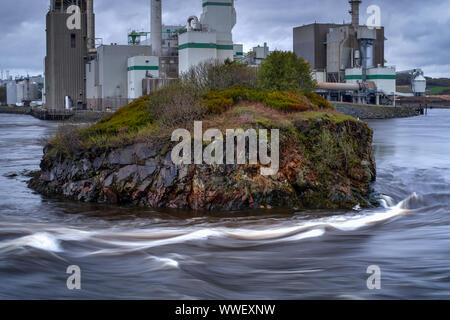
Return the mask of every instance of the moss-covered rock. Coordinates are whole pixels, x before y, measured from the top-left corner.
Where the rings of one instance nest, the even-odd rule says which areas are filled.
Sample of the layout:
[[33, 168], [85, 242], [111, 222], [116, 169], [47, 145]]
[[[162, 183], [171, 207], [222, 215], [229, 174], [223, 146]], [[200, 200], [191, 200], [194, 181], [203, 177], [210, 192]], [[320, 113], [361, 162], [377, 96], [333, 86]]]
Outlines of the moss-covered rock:
[[[372, 153], [372, 131], [365, 123], [335, 111], [327, 105], [318, 106], [324, 102], [315, 96], [309, 97], [297, 94], [242, 91], [238, 94], [227, 92], [220, 94], [212, 93], [204, 99], [211, 101], [224, 97], [232, 100], [232, 104], [225, 107], [219, 112], [207, 112], [201, 114], [205, 130], [209, 128], [227, 129], [248, 128], [280, 129], [280, 169], [276, 175], [264, 176], [260, 174], [260, 165], [175, 165], [171, 160], [170, 153], [174, 145], [167, 134], [161, 134], [159, 116], [145, 112], [143, 99], [91, 127], [78, 132], [82, 137], [89, 132], [102, 132], [104, 139], [122, 139], [121, 144], [88, 144], [81, 142], [70, 150], [61, 150], [54, 142], [62, 137], [57, 137], [44, 150], [45, 155], [41, 163], [41, 172], [30, 181], [30, 186], [42, 193], [51, 196], [57, 195], [81, 201], [132, 204], [156, 208], [163, 207], [200, 210], [238, 210], [252, 208], [284, 206], [302, 208], [351, 208], [358, 204], [363, 207], [371, 205], [369, 198], [371, 192], [370, 185], [375, 179], [375, 165]], [[277, 96], [284, 97], [277, 102], [287, 106], [293, 101], [303, 107], [281, 108], [275, 104]], [[125, 140], [121, 135], [121, 125], [132, 129]], [[222, 102], [215, 105], [221, 108]]]

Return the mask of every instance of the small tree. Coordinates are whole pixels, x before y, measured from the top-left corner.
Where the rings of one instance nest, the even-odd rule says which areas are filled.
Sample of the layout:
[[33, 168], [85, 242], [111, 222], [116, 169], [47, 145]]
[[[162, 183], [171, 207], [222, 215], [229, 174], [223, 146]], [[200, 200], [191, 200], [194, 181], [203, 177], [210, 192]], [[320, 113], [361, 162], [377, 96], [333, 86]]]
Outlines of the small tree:
[[302, 58], [297, 56], [294, 52], [275, 51], [270, 54], [262, 64], [258, 73], [258, 88], [263, 89], [277, 91], [312, 91], [315, 87], [316, 83], [312, 78], [309, 63]]

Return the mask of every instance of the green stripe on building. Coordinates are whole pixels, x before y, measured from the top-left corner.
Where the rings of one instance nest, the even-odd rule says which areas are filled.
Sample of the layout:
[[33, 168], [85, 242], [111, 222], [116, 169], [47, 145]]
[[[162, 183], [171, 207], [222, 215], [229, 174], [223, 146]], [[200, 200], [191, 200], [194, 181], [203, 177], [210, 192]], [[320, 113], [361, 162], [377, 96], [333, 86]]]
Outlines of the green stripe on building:
[[232, 6], [232, 4], [227, 2], [213, 2], [207, 1], [209, 2], [204, 2], [202, 6], [204, 7], [209, 6]]
[[159, 67], [157, 66], [131, 66], [133, 67], [128, 67], [127, 71], [140, 70], [159, 70]]
[[217, 50], [234, 50], [234, 49], [233, 45], [217, 45]]
[[[367, 75], [367, 79], [370, 80], [394, 80], [396, 79], [396, 75]], [[362, 75], [349, 75], [345, 76], [346, 81], [347, 80], [362, 80]]]
[[178, 49], [181, 50], [190, 48], [199, 49], [208, 49], [227, 50], [233, 50], [233, 45], [219, 45], [212, 43], [187, 43], [180, 45]]

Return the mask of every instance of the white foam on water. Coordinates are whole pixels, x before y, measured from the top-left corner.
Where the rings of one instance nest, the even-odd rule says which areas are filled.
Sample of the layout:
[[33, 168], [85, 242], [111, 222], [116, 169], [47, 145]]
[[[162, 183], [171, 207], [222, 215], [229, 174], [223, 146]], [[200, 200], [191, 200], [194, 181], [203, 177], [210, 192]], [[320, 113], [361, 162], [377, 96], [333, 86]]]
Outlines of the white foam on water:
[[149, 259], [157, 263], [158, 264], [157, 268], [152, 268], [152, 270], [161, 269], [179, 269], [179, 262], [173, 259], [160, 257], [154, 256], [150, 256], [146, 259]]
[[[311, 220], [283, 221], [283, 224], [294, 222], [294, 225], [287, 226], [280, 224], [275, 224], [265, 229], [251, 229], [208, 226], [203, 225], [174, 228], [152, 228], [135, 230], [114, 228], [85, 231], [80, 228], [73, 228], [42, 225], [33, 229], [45, 229], [45, 232], [36, 232], [30, 235], [0, 243], [0, 249], [7, 249], [23, 247], [27, 246], [54, 252], [62, 251], [59, 241], [71, 241], [80, 242], [88, 240], [107, 246], [107, 248], [90, 252], [80, 253], [81, 256], [106, 255], [106, 256], [119, 255], [152, 248], [195, 241], [223, 238], [231, 238], [239, 241], [232, 243], [233, 246], [270, 243], [277, 242], [288, 242], [320, 237], [324, 235], [330, 229], [345, 231], [352, 231], [386, 221], [409, 212], [408, 206], [419, 199], [418, 195], [414, 193], [396, 205], [374, 211], [361, 211]], [[169, 266], [179, 266], [175, 259], [160, 260]], [[383, 200], [388, 204], [393, 200], [386, 196]]]
[[39, 249], [46, 251], [55, 252], [59, 252], [63, 251], [61, 247], [57, 238], [52, 235], [48, 233], [43, 232], [41, 233], [37, 233], [19, 238], [1, 243], [0, 244], [0, 249], [12, 250], [14, 249], [26, 247], [31, 247]]

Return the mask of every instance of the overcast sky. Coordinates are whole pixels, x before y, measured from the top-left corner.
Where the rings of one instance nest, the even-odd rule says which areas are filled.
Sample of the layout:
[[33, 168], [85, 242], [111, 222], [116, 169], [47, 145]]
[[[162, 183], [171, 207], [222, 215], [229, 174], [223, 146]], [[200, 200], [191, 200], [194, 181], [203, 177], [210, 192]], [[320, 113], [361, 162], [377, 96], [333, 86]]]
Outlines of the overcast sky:
[[[387, 64], [397, 66], [397, 70], [416, 68], [423, 68], [427, 76], [440, 77], [450, 77], [450, 0], [363, 0], [361, 11], [361, 23], [367, 22], [366, 8], [370, 5], [378, 5], [382, 11], [381, 21], [386, 29], [386, 56]], [[267, 42], [271, 49], [292, 50], [292, 27], [315, 22], [332, 22], [339, 23], [350, 20], [348, 0], [236, 0], [236, 6], [238, 22], [233, 31], [234, 43], [244, 43], [246, 51], [255, 45]], [[10, 70], [11, 75], [36, 74], [42, 73], [45, 53], [45, 16], [49, 6], [50, 0], [0, 0], [0, 70]], [[104, 44], [114, 43], [125, 44], [127, 40], [127, 32], [132, 29], [149, 31], [150, 0], [95, 0], [96, 26], [96, 37], [103, 38]], [[202, 14], [201, 0], [163, 0], [163, 24], [184, 24], [188, 16]]]

